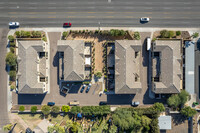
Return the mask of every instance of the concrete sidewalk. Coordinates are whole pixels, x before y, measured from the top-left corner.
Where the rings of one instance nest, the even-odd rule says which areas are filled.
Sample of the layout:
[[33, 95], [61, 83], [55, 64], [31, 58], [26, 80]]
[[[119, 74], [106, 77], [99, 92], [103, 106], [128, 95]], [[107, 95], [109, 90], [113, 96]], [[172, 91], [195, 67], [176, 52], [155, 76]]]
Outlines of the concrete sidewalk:
[[[129, 30], [143, 32], [152, 32], [165, 29], [170, 30], [174, 30], [174, 31], [178, 30], [183, 31], [190, 31], [191, 33], [196, 32], [200, 32], [200, 28], [172, 28], [162, 27], [158, 28], [154, 27], [102, 27], [99, 29], [103, 30], [118, 29]], [[23, 30], [27, 31], [34, 30], [42, 30], [46, 32], [60, 32], [64, 31], [77, 30], [82, 30], [86, 29], [91, 30], [98, 30], [98, 27], [75, 27], [67, 28], [59, 27], [57, 28], [53, 27], [50, 27], [46, 28], [19, 28], [15, 30]]]

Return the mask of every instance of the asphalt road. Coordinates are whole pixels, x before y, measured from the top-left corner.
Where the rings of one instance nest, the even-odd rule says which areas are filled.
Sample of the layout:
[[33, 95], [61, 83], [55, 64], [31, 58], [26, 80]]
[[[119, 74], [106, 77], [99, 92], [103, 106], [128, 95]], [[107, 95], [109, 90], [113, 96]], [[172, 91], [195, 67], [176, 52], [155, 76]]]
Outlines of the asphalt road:
[[[99, 26], [106, 27], [113, 27], [117, 26], [126, 27], [200, 27], [200, 1], [198, 0], [158, 0], [106, 0], [44, 0], [19, 0], [21, 1], [15, 0], [0, 0], [0, 27], [6, 27], [9, 21], [19, 21], [22, 27], [58, 27], [62, 26], [63, 22], [72, 22], [74, 27], [82, 27], [80, 26], [95, 27]], [[150, 17], [150, 22], [145, 24], [141, 24], [139, 20], [142, 17]]]
[[7, 40], [7, 36], [8, 30], [0, 28], [0, 110], [1, 108], [0, 115], [0, 133], [4, 132], [2, 131], [2, 127], [6, 124], [8, 124], [9, 120], [8, 119], [7, 97], [7, 73], [5, 69], [5, 58], [6, 54], [7, 50], [6, 52]]

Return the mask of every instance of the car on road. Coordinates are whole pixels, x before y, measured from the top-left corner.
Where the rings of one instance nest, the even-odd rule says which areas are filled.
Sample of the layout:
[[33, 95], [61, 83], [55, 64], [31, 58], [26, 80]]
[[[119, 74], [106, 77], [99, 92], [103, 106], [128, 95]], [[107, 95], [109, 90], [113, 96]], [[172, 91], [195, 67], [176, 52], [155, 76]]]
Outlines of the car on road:
[[81, 89], [80, 92], [82, 93], [84, 90], [86, 86], [85, 84], [84, 84]]
[[91, 84], [89, 84], [85, 92], [88, 93], [91, 87]]
[[55, 102], [48, 102], [47, 105], [50, 106], [54, 106], [55, 104]]
[[139, 21], [144, 22], [149, 22], [151, 20], [147, 17], [143, 17], [139, 19], [141, 20]]
[[9, 27], [19, 27], [20, 23], [19, 25], [19, 22], [9, 22]]
[[99, 105], [107, 105], [107, 102], [103, 101], [99, 102]]
[[139, 106], [140, 102], [139, 104], [139, 101], [132, 101], [131, 105], [135, 107], [138, 106]]
[[70, 23], [65, 23], [64, 22], [63, 27], [71, 27], [71, 23], [69, 22]]

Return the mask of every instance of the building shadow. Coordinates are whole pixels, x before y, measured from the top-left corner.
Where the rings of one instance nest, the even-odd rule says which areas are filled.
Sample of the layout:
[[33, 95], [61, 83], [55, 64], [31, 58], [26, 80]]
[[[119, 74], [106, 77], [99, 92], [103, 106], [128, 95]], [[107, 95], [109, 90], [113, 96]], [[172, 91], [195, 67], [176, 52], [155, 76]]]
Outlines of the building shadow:
[[135, 96], [135, 94], [130, 94], [132, 95], [128, 94], [108, 94], [107, 97], [107, 103], [110, 105], [131, 105], [132, 101]]
[[43, 101], [46, 95], [46, 93], [44, 94], [18, 94], [18, 104], [42, 104]]

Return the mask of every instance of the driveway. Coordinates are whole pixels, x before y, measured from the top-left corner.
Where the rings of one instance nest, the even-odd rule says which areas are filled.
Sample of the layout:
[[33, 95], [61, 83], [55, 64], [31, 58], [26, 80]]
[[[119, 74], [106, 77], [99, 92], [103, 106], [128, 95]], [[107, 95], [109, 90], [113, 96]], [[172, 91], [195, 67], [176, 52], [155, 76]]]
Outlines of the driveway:
[[9, 123], [8, 115], [7, 98], [7, 73], [5, 69], [6, 64], [5, 63], [5, 58], [7, 51], [6, 47], [7, 45], [7, 36], [8, 30], [6, 29], [1, 29], [0, 27], [0, 109], [1, 107], [0, 116], [0, 133], [3, 132], [2, 129], [3, 125], [7, 124], [8, 123]]

